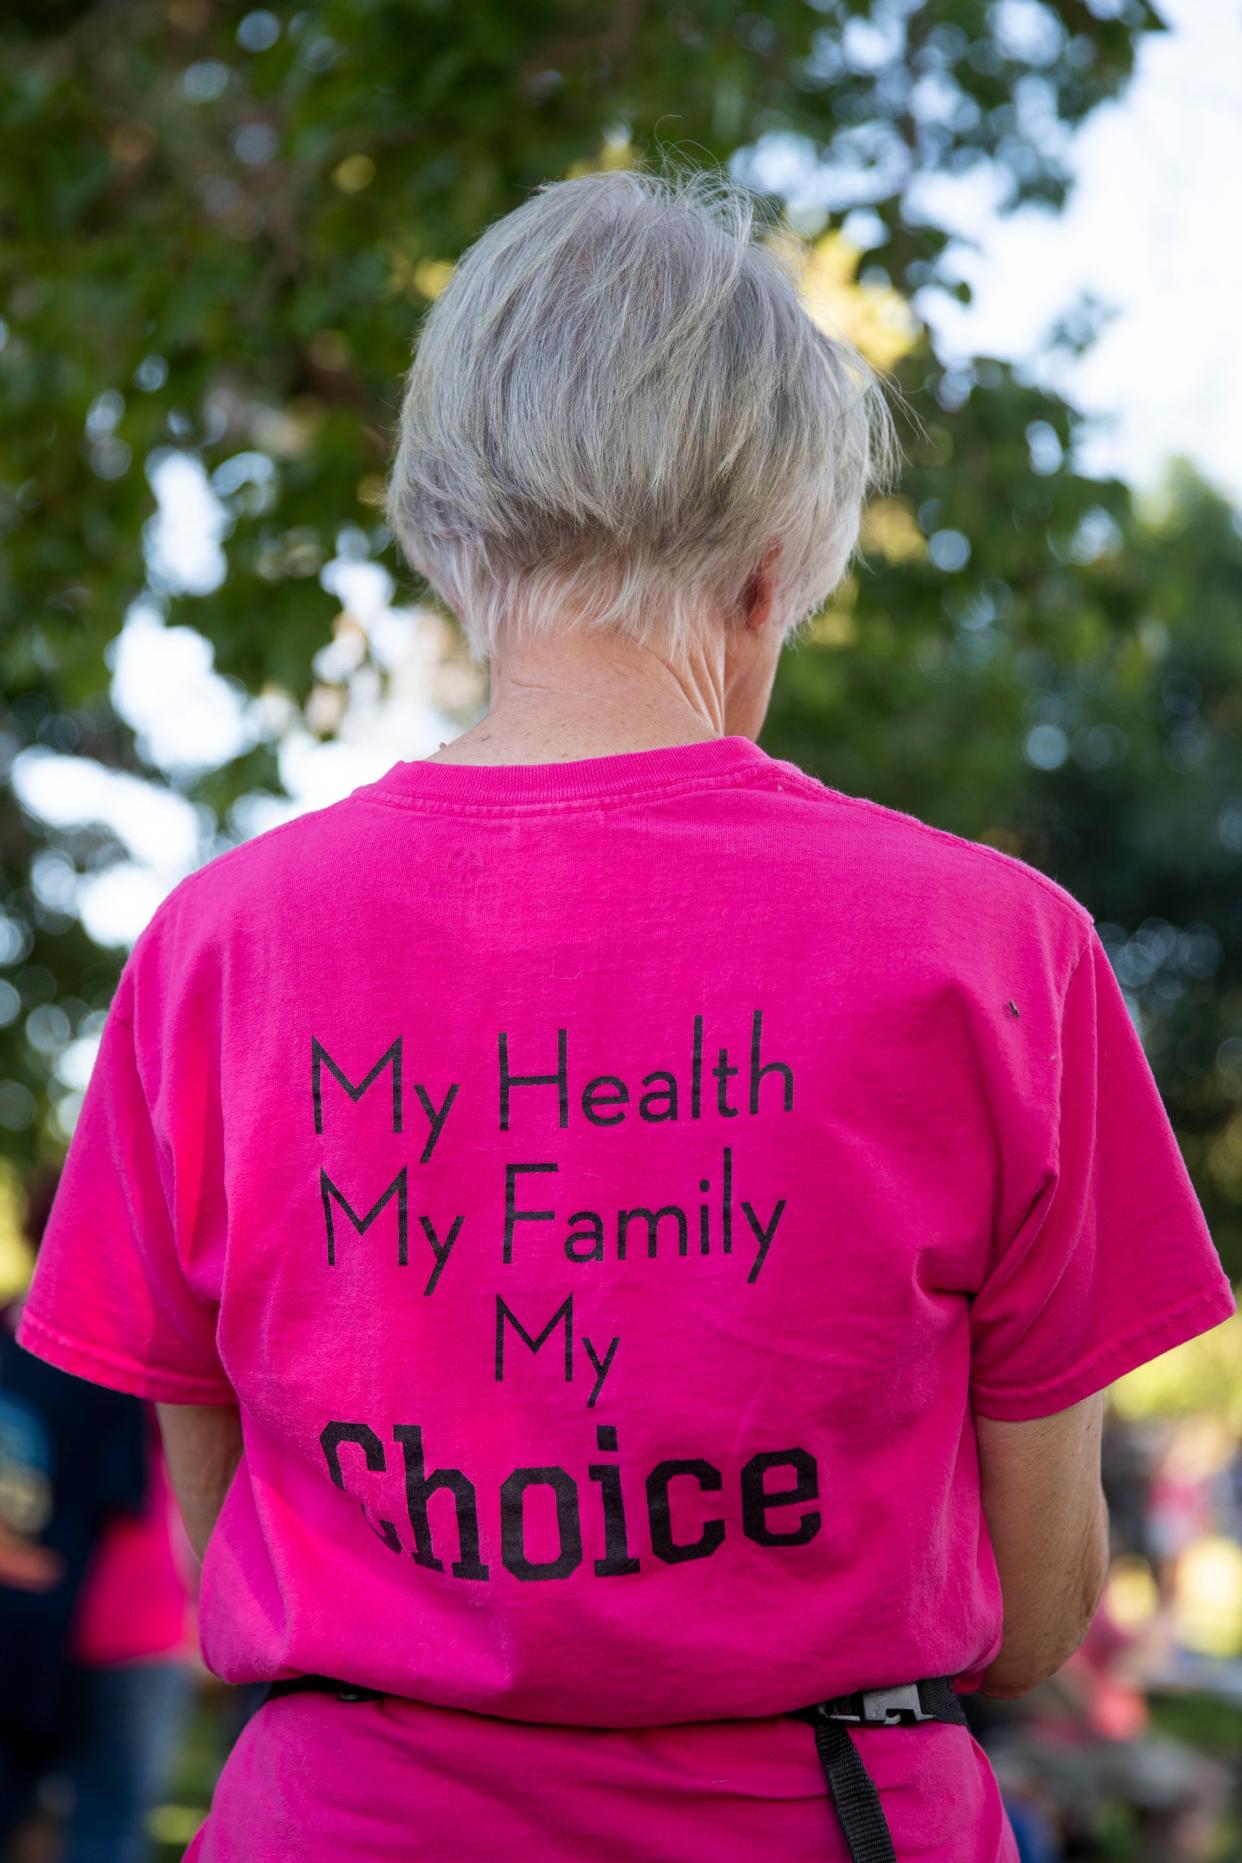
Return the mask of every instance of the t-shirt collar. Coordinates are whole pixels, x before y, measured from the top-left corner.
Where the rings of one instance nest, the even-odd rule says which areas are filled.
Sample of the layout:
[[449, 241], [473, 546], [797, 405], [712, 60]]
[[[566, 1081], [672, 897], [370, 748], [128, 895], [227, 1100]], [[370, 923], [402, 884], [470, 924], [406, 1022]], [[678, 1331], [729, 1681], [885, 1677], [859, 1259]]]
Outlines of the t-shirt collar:
[[479, 805], [571, 801], [713, 782], [770, 766], [775, 761], [748, 736], [726, 735], [694, 742], [557, 762], [474, 764], [415, 760], [398, 762], [379, 780], [353, 792], [384, 799]]

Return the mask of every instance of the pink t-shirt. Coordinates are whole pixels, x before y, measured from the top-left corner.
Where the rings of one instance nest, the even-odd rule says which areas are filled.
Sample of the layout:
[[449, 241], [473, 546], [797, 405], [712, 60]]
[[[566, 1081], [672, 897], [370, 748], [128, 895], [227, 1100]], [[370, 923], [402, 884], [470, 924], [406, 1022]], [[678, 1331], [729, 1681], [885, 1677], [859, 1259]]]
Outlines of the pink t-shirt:
[[[199, 1609], [206, 1661], [233, 1682], [320, 1671], [413, 1699], [365, 1705], [294, 1695], [261, 1708], [226, 1767], [196, 1863], [285, 1858], [490, 1858], [499, 1847], [543, 1863], [844, 1858], [809, 1726], [778, 1714], [831, 1693], [950, 1673], [971, 1690], [1001, 1644], [1001, 1595], [981, 1506], [972, 1411], [1007, 1420], [1056, 1412], [1233, 1313], [1236, 1307], [1127, 1007], [1087, 909], [1030, 865], [819, 782], [740, 736], [551, 765], [471, 767], [413, 761], [208, 863], [165, 900], [125, 964], [52, 1212], [19, 1336], [31, 1350], [80, 1375], [169, 1403], [240, 1403], [246, 1449], [205, 1556]], [[987, 1759], [967, 1729], [935, 1723], [859, 1733], [904, 1860], [1007, 1863], [1017, 1854]]]

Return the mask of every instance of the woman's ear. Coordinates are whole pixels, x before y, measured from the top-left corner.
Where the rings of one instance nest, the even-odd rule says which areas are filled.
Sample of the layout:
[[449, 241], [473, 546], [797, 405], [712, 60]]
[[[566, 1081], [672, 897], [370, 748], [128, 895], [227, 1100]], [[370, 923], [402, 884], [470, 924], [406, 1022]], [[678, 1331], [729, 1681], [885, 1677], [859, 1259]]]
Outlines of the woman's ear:
[[780, 553], [780, 542], [774, 542], [768, 547], [760, 561], [752, 571], [743, 588], [741, 602], [743, 624], [752, 629], [757, 630], [767, 625], [771, 619], [775, 605], [776, 589], [775, 565]]

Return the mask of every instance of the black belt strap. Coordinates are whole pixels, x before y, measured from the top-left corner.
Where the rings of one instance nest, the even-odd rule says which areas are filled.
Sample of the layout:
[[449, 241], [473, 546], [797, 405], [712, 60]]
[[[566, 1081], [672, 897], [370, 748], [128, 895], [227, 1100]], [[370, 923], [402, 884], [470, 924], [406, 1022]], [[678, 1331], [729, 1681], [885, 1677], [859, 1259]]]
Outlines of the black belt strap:
[[[813, 1726], [818, 1754], [853, 1863], [897, 1863], [890, 1829], [876, 1788], [849, 1733], [849, 1725], [880, 1726], [911, 1725], [928, 1720], [969, 1725], [950, 1677], [944, 1675], [897, 1687], [854, 1692], [785, 1712], [785, 1717], [801, 1719]], [[380, 1699], [385, 1692], [319, 1675], [304, 1675], [270, 1683], [263, 1700], [309, 1690], [331, 1693], [344, 1703]]]
[[272, 1681], [268, 1686], [259, 1705], [265, 1705], [267, 1701], [283, 1695], [305, 1691], [324, 1692], [336, 1695], [338, 1699], [348, 1702], [380, 1699], [385, 1692], [315, 1674], [305, 1674], [291, 1678]]
[[942, 1676], [899, 1687], [862, 1691], [832, 1698], [804, 1708], [787, 1711], [789, 1717], [809, 1721], [814, 1730], [818, 1754], [853, 1863], [897, 1863], [891, 1832], [876, 1788], [849, 1733], [849, 1724], [876, 1726], [911, 1725], [930, 1720], [969, 1725], [950, 1676]]

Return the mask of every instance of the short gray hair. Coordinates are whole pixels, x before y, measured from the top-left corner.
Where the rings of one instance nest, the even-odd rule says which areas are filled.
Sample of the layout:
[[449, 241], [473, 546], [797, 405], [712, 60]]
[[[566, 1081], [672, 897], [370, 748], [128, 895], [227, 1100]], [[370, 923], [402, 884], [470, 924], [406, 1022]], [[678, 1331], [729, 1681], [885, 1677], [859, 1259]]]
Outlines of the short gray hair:
[[795, 273], [770, 239], [760, 198], [716, 169], [676, 174], [613, 170], [545, 184], [469, 247], [425, 319], [406, 382], [386, 503], [387, 521], [409, 560], [457, 613], [478, 666], [507, 642], [580, 626], [607, 629], [681, 660], [711, 615], [736, 615], [746, 583], [773, 542], [782, 639], [817, 611], [850, 567], [867, 492], [889, 482], [896, 454], [891, 417], [872, 368], [851, 345], [820, 330], [799, 299]]

